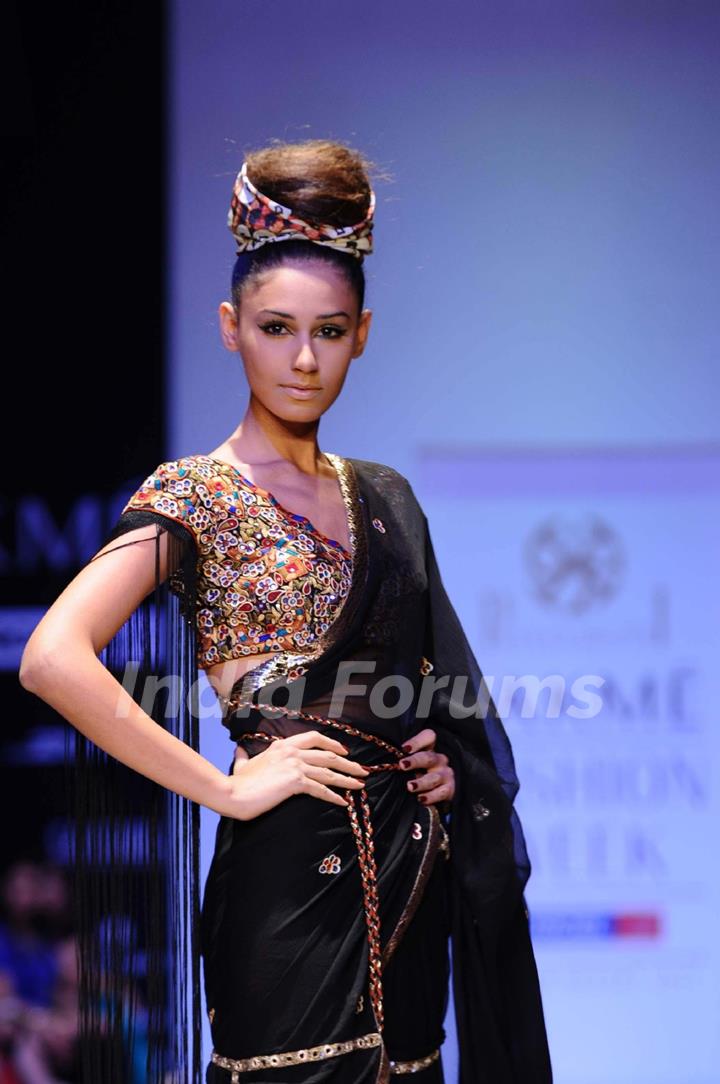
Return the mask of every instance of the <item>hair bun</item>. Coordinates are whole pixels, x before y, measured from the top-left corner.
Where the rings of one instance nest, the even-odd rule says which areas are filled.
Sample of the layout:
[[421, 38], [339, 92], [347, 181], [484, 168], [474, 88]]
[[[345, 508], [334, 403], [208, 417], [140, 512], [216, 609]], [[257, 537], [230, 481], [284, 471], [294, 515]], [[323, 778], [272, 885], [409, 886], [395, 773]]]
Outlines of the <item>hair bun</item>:
[[294, 143], [277, 141], [266, 147], [246, 152], [245, 159], [250, 179], [268, 198], [292, 209], [297, 216], [307, 221], [339, 227], [355, 225], [367, 216], [371, 200], [370, 172], [375, 165], [359, 151], [337, 141], [314, 139]]
[[268, 242], [302, 239], [335, 248], [346, 254], [361, 258], [372, 252], [372, 236], [375, 195], [370, 188], [368, 209], [360, 221], [345, 225], [336, 225], [303, 218], [296, 211], [260, 190], [249, 178], [246, 159], [235, 181], [228, 217], [228, 225], [236, 240], [238, 253], [255, 250]]

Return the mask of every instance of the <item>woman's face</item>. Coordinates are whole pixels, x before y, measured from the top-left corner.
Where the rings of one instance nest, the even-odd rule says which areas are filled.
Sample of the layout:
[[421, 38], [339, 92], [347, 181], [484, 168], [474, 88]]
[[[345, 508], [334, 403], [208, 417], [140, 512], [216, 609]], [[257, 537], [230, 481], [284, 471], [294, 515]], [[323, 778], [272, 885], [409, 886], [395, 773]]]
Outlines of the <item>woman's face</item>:
[[219, 312], [223, 344], [231, 351], [239, 351], [252, 394], [269, 412], [286, 421], [315, 422], [330, 407], [341, 391], [351, 361], [364, 351], [372, 315], [368, 308], [357, 316], [357, 296], [341, 274], [326, 263], [315, 261], [288, 264], [267, 272], [259, 282], [248, 283], [242, 292], [239, 316], [231, 302], [222, 302]]

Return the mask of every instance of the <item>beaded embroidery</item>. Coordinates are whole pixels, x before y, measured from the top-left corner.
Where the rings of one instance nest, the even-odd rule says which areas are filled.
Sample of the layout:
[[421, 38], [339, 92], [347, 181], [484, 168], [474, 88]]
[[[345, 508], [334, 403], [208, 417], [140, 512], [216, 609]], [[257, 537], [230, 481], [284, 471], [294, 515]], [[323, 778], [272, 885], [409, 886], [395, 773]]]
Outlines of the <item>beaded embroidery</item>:
[[341, 858], [333, 853], [324, 859], [318, 868], [318, 871], [323, 874], [335, 874], [340, 872], [341, 864]]
[[[310, 653], [334, 622], [351, 588], [353, 556], [337, 541], [324, 535], [305, 517], [284, 509], [272, 494], [245, 478], [234, 466], [204, 455], [191, 455], [159, 464], [130, 499], [122, 510], [151, 509], [188, 527], [197, 547], [198, 601], [197, 605], [198, 665], [202, 668], [248, 655], [283, 651]], [[182, 594], [182, 584], [172, 576], [169, 585], [175, 593]]]

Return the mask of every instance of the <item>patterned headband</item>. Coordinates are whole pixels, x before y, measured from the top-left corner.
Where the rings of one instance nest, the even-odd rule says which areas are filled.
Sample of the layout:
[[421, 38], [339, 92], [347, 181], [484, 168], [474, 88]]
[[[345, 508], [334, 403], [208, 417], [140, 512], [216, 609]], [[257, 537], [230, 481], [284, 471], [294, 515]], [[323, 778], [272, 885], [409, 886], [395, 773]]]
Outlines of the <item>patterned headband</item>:
[[254, 186], [247, 176], [247, 163], [244, 162], [234, 184], [228, 219], [228, 225], [237, 242], [237, 253], [257, 249], [267, 242], [295, 239], [304, 239], [323, 245], [331, 246], [360, 259], [373, 251], [372, 236], [375, 195], [371, 189], [370, 204], [366, 217], [354, 226], [336, 227], [325, 224], [311, 224], [292, 213], [291, 209], [267, 197]]

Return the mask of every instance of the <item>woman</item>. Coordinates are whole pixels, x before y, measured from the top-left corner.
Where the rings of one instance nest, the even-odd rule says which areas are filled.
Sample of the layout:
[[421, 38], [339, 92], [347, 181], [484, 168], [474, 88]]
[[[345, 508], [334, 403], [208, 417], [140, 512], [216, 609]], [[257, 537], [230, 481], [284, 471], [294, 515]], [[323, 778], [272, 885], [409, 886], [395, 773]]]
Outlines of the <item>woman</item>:
[[[110, 930], [82, 942], [89, 1079], [110, 1081], [144, 1003], [149, 1013], [151, 1080], [199, 1081], [199, 957], [214, 1047], [205, 1082], [378, 1084], [411, 1072], [427, 1084], [443, 1084], [441, 1049], [450, 975], [450, 945], [462, 1084], [547, 1084], [552, 1076], [523, 890], [531, 870], [513, 801], [518, 788], [510, 744], [439, 574], [426, 518], [407, 480], [390, 466], [319, 451], [318, 421], [339, 395], [352, 360], [364, 352], [372, 314], [364, 305], [363, 257], [371, 251], [374, 199], [365, 158], [337, 142], [277, 144], [248, 155], [235, 183], [228, 222], [238, 245], [231, 300], [219, 306], [222, 341], [242, 359], [251, 394], [241, 425], [214, 450], [160, 463], [129, 500], [108, 540], [55, 603], [26, 645], [22, 683], [53, 704], [87, 740], [75, 749], [77, 821], [75, 868], [82, 931], [110, 911]], [[118, 857], [131, 846], [130, 817], [141, 808], [114, 773], [119, 761], [152, 781], [142, 837], [153, 870], [164, 870], [172, 890], [165, 907], [158, 877], [134, 895]], [[221, 773], [198, 754], [199, 669], [212, 685], [236, 751], [227, 773]], [[137, 915], [142, 892], [147, 973], [141, 995], [125, 972], [123, 953], [133, 937], [122, 914]], [[220, 813], [213, 857], [199, 912], [197, 845], [199, 804]], [[159, 825], [172, 830], [170, 854], [158, 849]], [[168, 696], [158, 695], [157, 675], [170, 679]]]

